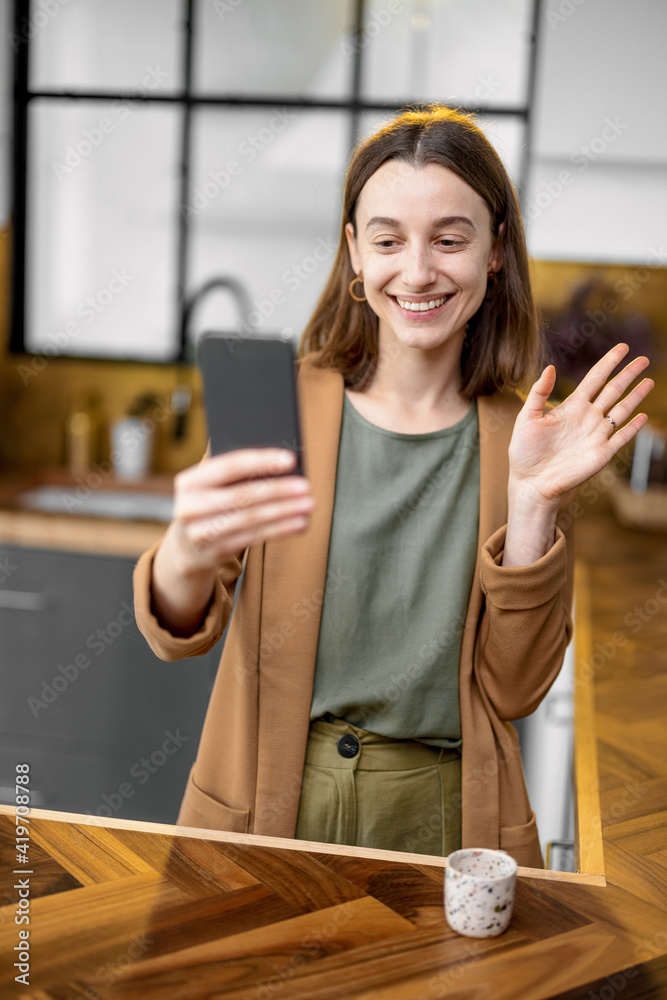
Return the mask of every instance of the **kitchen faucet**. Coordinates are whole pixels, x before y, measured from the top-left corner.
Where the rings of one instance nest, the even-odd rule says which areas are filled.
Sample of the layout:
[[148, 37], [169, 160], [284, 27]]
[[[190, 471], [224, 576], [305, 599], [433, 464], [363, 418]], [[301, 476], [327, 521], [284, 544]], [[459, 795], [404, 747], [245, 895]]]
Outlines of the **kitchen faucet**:
[[[252, 327], [249, 317], [252, 309], [250, 297], [241, 282], [231, 276], [218, 276], [208, 280], [187, 300], [182, 315], [180, 334], [180, 357], [184, 363], [194, 363], [194, 341], [192, 335], [192, 319], [195, 308], [211, 292], [221, 288], [227, 289], [236, 301], [240, 316], [240, 329], [247, 330]], [[173, 434], [173, 441], [181, 440], [185, 437], [187, 416], [191, 403], [191, 389], [188, 385], [180, 384], [173, 389], [171, 397], [171, 405], [176, 417]]]

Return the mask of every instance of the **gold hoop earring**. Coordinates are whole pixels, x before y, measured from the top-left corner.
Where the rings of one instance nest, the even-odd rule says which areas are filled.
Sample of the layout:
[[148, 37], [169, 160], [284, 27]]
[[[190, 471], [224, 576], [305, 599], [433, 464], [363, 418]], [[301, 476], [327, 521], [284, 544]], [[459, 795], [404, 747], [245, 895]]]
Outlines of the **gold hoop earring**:
[[488, 302], [492, 301], [495, 298], [498, 291], [498, 286], [496, 282], [497, 272], [489, 271], [487, 274], [487, 286], [483, 301]]
[[368, 298], [364, 297], [360, 297], [355, 294], [353, 290], [354, 286], [357, 282], [363, 282], [363, 276], [361, 270], [358, 275], [356, 275], [350, 283], [348, 288], [350, 296], [357, 302], [366, 302]]

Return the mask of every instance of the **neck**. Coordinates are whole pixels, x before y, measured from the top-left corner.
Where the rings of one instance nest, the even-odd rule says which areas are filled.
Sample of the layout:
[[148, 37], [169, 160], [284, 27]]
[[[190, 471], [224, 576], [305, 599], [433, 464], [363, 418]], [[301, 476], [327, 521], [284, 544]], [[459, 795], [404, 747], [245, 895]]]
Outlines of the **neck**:
[[454, 409], [467, 408], [468, 402], [461, 394], [461, 381], [460, 360], [465, 330], [461, 331], [438, 346], [427, 349], [408, 346], [400, 341], [384, 324], [380, 324], [379, 335], [379, 360], [373, 379], [366, 391], [368, 395], [407, 410], [418, 410], [424, 413]]

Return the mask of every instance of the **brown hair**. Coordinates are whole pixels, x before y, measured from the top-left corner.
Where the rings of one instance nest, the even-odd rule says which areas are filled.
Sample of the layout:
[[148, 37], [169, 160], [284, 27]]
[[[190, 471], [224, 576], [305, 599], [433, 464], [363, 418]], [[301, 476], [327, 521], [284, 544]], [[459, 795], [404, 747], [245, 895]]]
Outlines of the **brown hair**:
[[461, 393], [468, 398], [507, 387], [525, 387], [536, 376], [543, 357], [542, 343], [530, 286], [528, 259], [522, 220], [515, 190], [496, 151], [472, 118], [442, 105], [432, 105], [426, 110], [405, 112], [357, 146], [347, 171], [339, 243], [331, 274], [298, 344], [297, 357], [317, 351], [316, 366], [341, 371], [348, 387], [364, 388], [372, 379], [378, 363], [378, 318], [367, 303], [354, 302], [347, 289], [354, 276], [344, 230], [349, 221], [356, 229], [355, 210], [359, 196], [367, 180], [386, 160], [399, 159], [417, 168], [433, 162], [445, 166], [467, 182], [483, 199], [490, 210], [492, 234], [497, 237], [501, 223], [505, 224], [499, 239], [503, 263], [494, 281], [494, 290], [470, 320], [461, 358], [462, 382]]

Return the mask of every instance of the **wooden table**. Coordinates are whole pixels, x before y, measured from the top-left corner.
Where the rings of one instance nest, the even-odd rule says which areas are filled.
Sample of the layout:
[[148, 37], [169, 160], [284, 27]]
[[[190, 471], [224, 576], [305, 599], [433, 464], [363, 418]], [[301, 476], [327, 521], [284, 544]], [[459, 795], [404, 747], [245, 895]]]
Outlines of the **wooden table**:
[[[667, 545], [660, 538], [617, 529], [606, 514], [581, 518], [579, 550], [585, 560], [577, 579], [576, 752], [580, 875], [520, 869], [514, 915], [509, 930], [501, 937], [478, 941], [457, 936], [446, 924], [442, 908], [443, 859], [291, 841], [31, 811], [29, 865], [16, 864], [14, 814], [8, 806], [0, 808], [3, 865], [0, 992], [2, 997], [27, 996], [40, 1000], [106, 999], [187, 1000], [224, 997], [228, 1000], [435, 1000], [439, 998], [522, 1000], [596, 998], [602, 1000], [667, 997], [667, 641]], [[29, 878], [30, 986], [15, 984], [11, 955], [21, 927], [15, 924], [21, 878]], [[32, 873], [12, 876], [15, 867]]]

